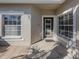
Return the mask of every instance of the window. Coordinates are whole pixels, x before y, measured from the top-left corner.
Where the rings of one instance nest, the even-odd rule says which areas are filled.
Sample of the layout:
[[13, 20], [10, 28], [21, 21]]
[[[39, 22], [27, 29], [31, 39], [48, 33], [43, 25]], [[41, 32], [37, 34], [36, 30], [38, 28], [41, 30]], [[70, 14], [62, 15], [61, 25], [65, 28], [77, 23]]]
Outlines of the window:
[[4, 24], [3, 29], [3, 35], [6, 36], [20, 36], [21, 34], [21, 15], [2, 15], [3, 23]]
[[69, 13], [62, 15], [58, 17], [59, 19], [59, 20], [58, 24], [59, 22], [58, 26], [59, 30], [58, 31], [58, 35], [65, 38], [69, 40], [72, 38], [73, 38], [73, 12], [69, 12]]

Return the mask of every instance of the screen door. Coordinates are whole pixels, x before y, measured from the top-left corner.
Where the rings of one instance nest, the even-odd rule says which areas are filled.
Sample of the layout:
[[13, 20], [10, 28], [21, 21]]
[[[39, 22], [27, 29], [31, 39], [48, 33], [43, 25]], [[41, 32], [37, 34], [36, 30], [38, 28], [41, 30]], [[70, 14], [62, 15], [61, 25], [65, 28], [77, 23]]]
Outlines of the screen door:
[[44, 17], [43, 22], [43, 32], [44, 36], [43, 34], [44, 38], [49, 38], [53, 37], [53, 17]]

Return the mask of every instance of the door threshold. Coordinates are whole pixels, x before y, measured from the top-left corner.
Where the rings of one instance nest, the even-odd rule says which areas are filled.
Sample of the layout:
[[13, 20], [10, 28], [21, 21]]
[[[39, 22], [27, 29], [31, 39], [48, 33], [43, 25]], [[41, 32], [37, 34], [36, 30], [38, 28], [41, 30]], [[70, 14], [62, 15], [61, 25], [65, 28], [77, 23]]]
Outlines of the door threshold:
[[48, 39], [49, 40], [54, 38], [44, 38], [45, 40]]
[[45, 38], [43, 39], [47, 42], [54, 42], [53, 38]]

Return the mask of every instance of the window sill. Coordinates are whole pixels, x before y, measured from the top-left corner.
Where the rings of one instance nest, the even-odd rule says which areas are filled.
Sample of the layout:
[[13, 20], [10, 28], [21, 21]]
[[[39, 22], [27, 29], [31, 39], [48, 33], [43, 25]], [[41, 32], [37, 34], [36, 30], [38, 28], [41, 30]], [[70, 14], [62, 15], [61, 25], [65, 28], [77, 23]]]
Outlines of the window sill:
[[16, 39], [21, 38], [21, 36], [5, 36], [1, 38], [9, 38]]
[[21, 36], [5, 36], [1, 38], [4, 39], [6, 41], [19, 41], [23, 40]]
[[4, 39], [8, 39], [6, 40], [10, 39], [14, 39], [19, 40], [17, 39], [22, 39], [22, 37], [20, 36], [5, 36], [1, 38]]

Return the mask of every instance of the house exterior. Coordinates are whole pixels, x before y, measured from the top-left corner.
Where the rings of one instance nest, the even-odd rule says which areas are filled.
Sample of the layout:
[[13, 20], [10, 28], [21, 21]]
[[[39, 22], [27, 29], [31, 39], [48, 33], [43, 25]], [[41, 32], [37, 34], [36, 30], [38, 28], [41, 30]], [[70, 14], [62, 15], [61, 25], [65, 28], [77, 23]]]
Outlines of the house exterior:
[[61, 0], [53, 1], [52, 4], [50, 0], [50, 2], [46, 1], [42, 2], [37, 1], [32, 3], [32, 1], [28, 0], [30, 1], [17, 1], [19, 0], [15, 1], [16, 0], [12, 1], [6, 1], [0, 0], [2, 1], [0, 5], [0, 37], [1, 37], [0, 41], [6, 41], [10, 44], [12, 45], [16, 45], [29, 46], [41, 40], [53, 40], [58, 42], [62, 42], [60, 43], [64, 44], [68, 47], [72, 45], [75, 46], [76, 44], [76, 39], [78, 43], [79, 38], [78, 40], [78, 36], [79, 25], [78, 27], [79, 21], [78, 22], [79, 4], [78, 6], [79, 1], [77, 0], [66, 0], [68, 1]]
[[[0, 22], [1, 26], [0, 25], [1, 29], [1, 33], [0, 31], [1, 35], [0, 35], [2, 39], [0, 40], [2, 41], [6, 41], [10, 44], [15, 45], [30, 46], [31, 44], [31, 42], [32, 44], [34, 40], [34, 42], [37, 41], [36, 39], [38, 38], [38, 41], [40, 39], [41, 27], [40, 23], [41, 25], [41, 19], [40, 21], [41, 17], [41, 16], [38, 11], [35, 11], [34, 8], [30, 7], [32, 6], [28, 7], [22, 7], [22, 6], [18, 8], [18, 6], [16, 5], [17, 7], [12, 8], [14, 7], [11, 8], [11, 6], [5, 10], [5, 8], [0, 8], [2, 9], [1, 12], [1, 22], [0, 20], [1, 24]], [[17, 19], [15, 21], [11, 20], [12, 21], [9, 20], [11, 17]], [[7, 30], [5, 32], [4, 30], [5, 34], [3, 34], [3, 29], [5, 28]], [[16, 33], [13, 32], [11, 35], [11, 32], [6, 32], [11, 30], [11, 31], [15, 31]], [[3, 28], [3, 27], [2, 23], [3, 25], [5, 23], [4, 27], [4, 28]], [[12, 23], [11, 25], [10, 23], [11, 21]], [[17, 24], [17, 26], [15, 25], [13, 24]], [[6, 27], [8, 26], [12, 26], [10, 27]], [[3, 18], [4, 20], [5, 21], [2, 20]], [[13, 26], [13, 29], [11, 28]], [[35, 28], [36, 26], [37, 28], [38, 29]], [[24, 4], [23, 6], [25, 6]], [[10, 7], [11, 9], [9, 9]], [[7, 19], [7, 21], [5, 20]], [[7, 22], [9, 22], [7, 23], [5, 22]], [[37, 20], [38, 19], [40, 20]], [[32, 34], [34, 35], [31, 35]]]

